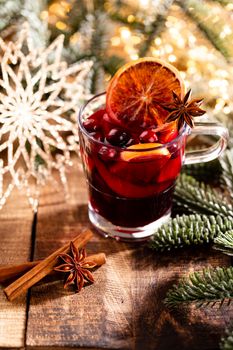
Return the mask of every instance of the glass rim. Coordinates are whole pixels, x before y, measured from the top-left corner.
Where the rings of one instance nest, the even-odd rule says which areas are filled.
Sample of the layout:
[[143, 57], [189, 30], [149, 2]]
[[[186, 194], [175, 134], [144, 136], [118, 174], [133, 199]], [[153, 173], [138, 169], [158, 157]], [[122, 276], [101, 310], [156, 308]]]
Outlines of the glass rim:
[[[187, 134], [187, 132], [190, 128], [185, 121], [183, 127], [180, 129], [178, 134], [174, 139], [169, 142], [162, 144], [159, 146], [154, 146], [146, 148], [140, 149], [135, 149], [127, 147], [126, 148], [104, 143], [103, 141], [100, 141], [91, 136], [83, 126], [81, 118], [84, 111], [87, 105], [93, 101], [95, 99], [102, 96], [106, 95], [106, 91], [105, 91], [95, 95], [88, 100], [80, 107], [78, 115], [78, 124], [79, 128], [82, 132], [84, 134], [93, 142], [102, 146], [109, 148], [114, 149], [118, 151], [127, 150], [127, 152], [142, 152], [154, 150], [172, 146], [175, 143], [185, 134]], [[169, 125], [169, 123], [167, 123], [163, 125]], [[133, 145], [129, 147], [132, 147], [137, 145]]]

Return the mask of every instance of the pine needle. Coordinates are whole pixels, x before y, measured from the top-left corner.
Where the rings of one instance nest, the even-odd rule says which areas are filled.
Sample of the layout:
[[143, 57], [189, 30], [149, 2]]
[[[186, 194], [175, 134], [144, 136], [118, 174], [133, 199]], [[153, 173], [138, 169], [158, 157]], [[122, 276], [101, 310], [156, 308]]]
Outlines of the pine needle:
[[193, 303], [199, 307], [205, 305], [205, 306], [209, 305], [213, 306], [217, 303], [220, 307], [224, 302], [230, 303], [233, 297], [233, 267], [229, 267], [225, 268], [218, 267], [216, 268], [211, 268], [205, 269], [200, 272], [195, 272], [191, 273], [188, 277], [181, 279], [178, 285], [174, 285], [168, 292], [165, 300], [165, 304], [170, 307], [176, 307], [183, 303]]
[[177, 182], [175, 190], [174, 198], [178, 206], [190, 211], [190, 212], [216, 215], [227, 216], [233, 217], [233, 206], [227, 202], [223, 195], [212, 188], [208, 185], [204, 184], [203, 182], [199, 182], [192, 177], [184, 174], [181, 174]]
[[188, 16], [195, 22], [197, 26], [200, 30], [210, 42], [226, 59], [226, 60], [230, 61], [232, 54], [232, 49], [229, 44], [230, 40], [226, 40], [222, 39], [220, 35], [221, 31], [225, 24], [224, 20], [220, 16], [218, 21], [213, 24], [213, 20], [215, 13], [211, 6], [207, 3], [200, 0], [186, 0], [178, 3], [182, 7], [186, 14]]
[[[196, 214], [194, 215], [187, 215], [177, 216], [159, 228], [152, 237], [150, 242], [149, 247], [157, 251], [161, 251], [170, 250], [176, 248], [180, 248], [185, 246], [196, 245], [212, 242], [216, 236], [220, 235], [224, 236], [225, 232], [229, 232], [229, 230], [233, 230], [233, 217], [212, 216], [214, 215], [209, 216], [205, 215]], [[233, 245], [233, 235], [232, 237], [232, 247]]]
[[230, 231], [219, 233], [214, 240], [215, 245], [214, 248], [214, 249], [222, 251], [225, 254], [231, 256], [233, 256], [233, 230], [228, 230]]
[[222, 169], [222, 177], [221, 175], [222, 181], [223, 183], [229, 192], [230, 195], [233, 200], [233, 148], [229, 150], [227, 150], [225, 151], [223, 156], [220, 158], [220, 162]]

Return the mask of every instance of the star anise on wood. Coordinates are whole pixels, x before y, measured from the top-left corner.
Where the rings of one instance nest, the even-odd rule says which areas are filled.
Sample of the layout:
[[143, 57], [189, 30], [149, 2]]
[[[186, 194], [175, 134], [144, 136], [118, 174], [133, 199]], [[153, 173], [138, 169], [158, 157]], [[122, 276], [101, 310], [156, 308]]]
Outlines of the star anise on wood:
[[193, 117], [197, 117], [202, 115], [206, 113], [206, 111], [205, 111], [200, 108], [199, 107], [203, 100], [204, 99], [194, 99], [190, 101], [188, 101], [191, 94], [191, 88], [185, 95], [183, 101], [174, 91], [172, 92], [173, 98], [173, 102], [168, 104], [162, 104], [161, 107], [162, 107], [169, 112], [170, 112], [166, 120], [167, 123], [177, 120], [178, 120], [178, 131], [184, 123], [185, 122], [193, 129], [194, 125]]
[[69, 274], [65, 282], [64, 287], [65, 289], [69, 285], [74, 283], [76, 287], [76, 292], [79, 292], [83, 287], [85, 282], [94, 283], [94, 278], [89, 269], [93, 269], [96, 265], [97, 266], [95, 262], [89, 261], [86, 255], [86, 249], [77, 250], [72, 241], [70, 244], [70, 255], [65, 253], [58, 256], [64, 263], [54, 268], [54, 270], [60, 272], [69, 273]]

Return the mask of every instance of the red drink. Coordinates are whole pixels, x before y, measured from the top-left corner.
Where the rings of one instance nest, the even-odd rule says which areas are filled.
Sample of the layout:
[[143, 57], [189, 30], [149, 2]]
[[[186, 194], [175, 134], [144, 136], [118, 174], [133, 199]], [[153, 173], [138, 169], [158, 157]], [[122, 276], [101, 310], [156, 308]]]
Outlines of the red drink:
[[[166, 62], [152, 57], [146, 57], [128, 63], [119, 69], [109, 82], [107, 92], [93, 97], [81, 110], [79, 115], [80, 149], [89, 189], [89, 217], [94, 226], [104, 233], [117, 239], [121, 238], [125, 240], [140, 240], [148, 238], [169, 218], [171, 209], [173, 192], [176, 179], [179, 174], [182, 164], [193, 164], [213, 160], [225, 149], [228, 137], [228, 132], [224, 127], [211, 123], [194, 123], [193, 118], [202, 115], [206, 112], [199, 107], [203, 99], [194, 99], [190, 100], [191, 90], [185, 93], [185, 84], [177, 69]], [[184, 160], [184, 150], [187, 136], [191, 133], [195, 134], [219, 135], [219, 140], [207, 150], [187, 152]]]
[[145, 238], [145, 234], [140, 235], [141, 229], [162, 218], [167, 218], [170, 214], [173, 192], [175, 181], [181, 169], [185, 139], [179, 136], [176, 130], [164, 129], [159, 131], [153, 129], [132, 131], [118, 126], [112, 123], [104, 109], [100, 109], [83, 121], [80, 137], [80, 147], [85, 171], [89, 185], [89, 207], [91, 221], [103, 231], [107, 231], [109, 223], [117, 227], [114, 231], [114, 236], [126, 238], [139, 233], [138, 238]]

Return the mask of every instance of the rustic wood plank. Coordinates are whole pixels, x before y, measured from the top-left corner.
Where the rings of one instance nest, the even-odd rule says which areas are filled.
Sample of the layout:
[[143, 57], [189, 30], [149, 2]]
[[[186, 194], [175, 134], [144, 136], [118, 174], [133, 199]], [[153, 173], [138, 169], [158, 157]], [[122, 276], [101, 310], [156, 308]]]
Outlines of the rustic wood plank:
[[[222, 254], [204, 247], [192, 249], [187, 249], [165, 254], [156, 254], [144, 246], [140, 245], [119, 243], [96, 235], [93, 241], [88, 244], [89, 252], [105, 251], [107, 255], [107, 264], [95, 272], [96, 283], [92, 286], [87, 287], [79, 294], [73, 294], [71, 290], [64, 290], [61, 281], [48, 280], [32, 289], [31, 299], [28, 319], [27, 346], [34, 348], [61, 347], [61, 348], [78, 347], [121, 349], [184, 349], [217, 349], [220, 336], [233, 314], [232, 308], [225, 310], [214, 310], [209, 308], [201, 310], [192, 309], [181, 312], [171, 312], [164, 307], [163, 300], [167, 290], [180, 276], [193, 270], [198, 270], [205, 266], [230, 265], [230, 259]], [[61, 193], [53, 191], [50, 187], [45, 188], [39, 209], [35, 258], [39, 259], [47, 255], [73, 236], [80, 230], [88, 226], [87, 209], [87, 198], [84, 179], [77, 164], [70, 175], [70, 180], [72, 192], [70, 202], [65, 204]]]
[[[6, 264], [21, 263], [30, 259], [31, 248], [31, 233], [34, 214], [29, 206], [28, 202], [24, 195], [15, 189], [6, 204], [0, 212], [0, 220], [1, 224], [0, 233], [0, 264]], [[26, 314], [26, 295], [13, 303], [7, 301], [1, 286], [0, 301], [0, 347], [23, 347], [25, 338]]]

